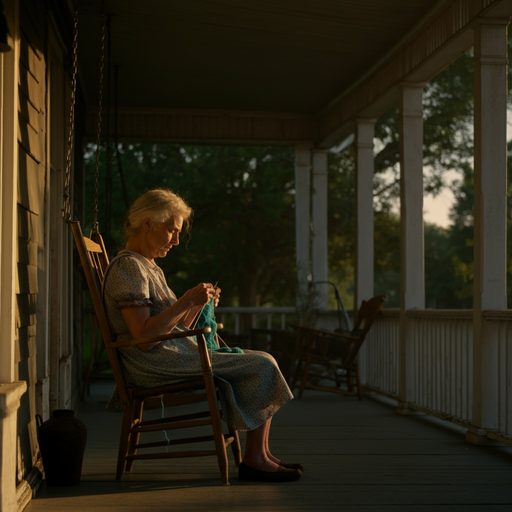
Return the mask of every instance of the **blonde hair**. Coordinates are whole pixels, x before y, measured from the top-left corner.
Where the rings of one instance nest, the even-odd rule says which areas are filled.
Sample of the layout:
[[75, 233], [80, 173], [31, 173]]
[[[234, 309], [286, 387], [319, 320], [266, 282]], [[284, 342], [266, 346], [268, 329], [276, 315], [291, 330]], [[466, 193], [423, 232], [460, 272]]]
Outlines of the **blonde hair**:
[[137, 198], [130, 208], [127, 214], [128, 218], [124, 225], [125, 235], [126, 239], [138, 233], [142, 226], [142, 223], [145, 218], [149, 218], [154, 222], [160, 223], [165, 222], [176, 215], [180, 215], [183, 219], [183, 225], [182, 232], [187, 233], [190, 227], [193, 210], [182, 198], [169, 189], [161, 188], [156, 188], [146, 192]]

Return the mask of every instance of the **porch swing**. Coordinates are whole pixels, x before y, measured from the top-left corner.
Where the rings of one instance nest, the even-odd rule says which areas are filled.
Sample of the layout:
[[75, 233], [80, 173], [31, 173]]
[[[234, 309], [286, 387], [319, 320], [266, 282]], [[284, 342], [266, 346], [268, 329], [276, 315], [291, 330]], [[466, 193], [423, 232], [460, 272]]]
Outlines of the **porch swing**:
[[[75, 0], [73, 42], [70, 126], [65, 173], [63, 219], [70, 224], [93, 303], [95, 312], [123, 407], [123, 416], [120, 436], [116, 475], [117, 480], [121, 479], [125, 471], [132, 471], [135, 460], [179, 458], [216, 455], [223, 485], [229, 485], [228, 472], [228, 461], [226, 448], [230, 443], [237, 467], [242, 460], [238, 432], [228, 427], [229, 434], [223, 433], [217, 395], [218, 389], [214, 383], [211, 363], [204, 334], [211, 332], [211, 328], [205, 327], [147, 338], [118, 342], [108, 320], [101, 292], [103, 281], [109, 260], [97, 220], [98, 205], [99, 155], [101, 129], [102, 97], [106, 17], [103, 0], [102, 6], [100, 79], [95, 187], [94, 219], [90, 236], [84, 237], [79, 221], [72, 220], [70, 204], [70, 187], [71, 163], [73, 144], [77, 64], [78, 6]], [[203, 377], [174, 384], [145, 389], [136, 389], [126, 386], [117, 349], [123, 347], [179, 338], [196, 335]], [[208, 410], [151, 420], [143, 420], [144, 405], [164, 404], [177, 406], [207, 401]], [[139, 442], [141, 433], [192, 428], [211, 424], [212, 434], [146, 443]], [[169, 446], [214, 441], [215, 449], [207, 450], [167, 451]], [[166, 452], [138, 453], [138, 449], [165, 447]], [[198, 395], [197, 390], [205, 390]]]

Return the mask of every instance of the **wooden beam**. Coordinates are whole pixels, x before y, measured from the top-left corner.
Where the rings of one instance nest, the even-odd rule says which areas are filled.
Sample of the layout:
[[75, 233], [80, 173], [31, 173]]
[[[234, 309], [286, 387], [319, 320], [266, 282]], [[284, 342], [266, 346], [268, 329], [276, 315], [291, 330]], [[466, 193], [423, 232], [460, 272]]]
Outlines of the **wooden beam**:
[[[118, 137], [120, 141], [137, 141], [230, 144], [285, 144], [308, 143], [316, 140], [316, 121], [314, 116], [295, 114], [205, 110], [171, 109], [148, 109], [118, 108]], [[87, 112], [85, 135], [87, 139], [95, 140], [96, 136], [98, 110], [92, 108]], [[106, 112], [102, 112], [102, 133], [104, 136], [107, 123]], [[112, 113], [109, 125], [114, 129], [115, 118]]]
[[512, 0], [451, 0], [438, 5], [418, 24], [387, 54], [374, 66], [322, 110], [318, 118], [319, 147], [332, 147], [341, 141], [340, 134], [354, 128], [353, 122], [356, 117], [378, 117], [398, 101], [398, 85], [403, 81], [414, 82], [426, 82], [431, 79], [473, 45], [473, 27], [477, 18], [490, 16], [507, 17], [512, 16]]

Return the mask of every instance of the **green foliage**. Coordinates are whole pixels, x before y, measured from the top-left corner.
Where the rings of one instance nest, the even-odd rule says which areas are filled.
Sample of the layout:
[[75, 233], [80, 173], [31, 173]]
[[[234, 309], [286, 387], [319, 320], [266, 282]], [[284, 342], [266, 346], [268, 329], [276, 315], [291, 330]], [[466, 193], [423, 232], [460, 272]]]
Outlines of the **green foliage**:
[[[183, 196], [195, 211], [191, 238], [182, 240], [181, 247], [173, 249], [169, 256], [160, 262], [172, 288], [179, 294], [200, 282], [218, 282], [223, 291], [223, 305], [237, 304], [245, 306], [262, 304], [293, 305], [296, 278], [294, 248], [295, 236], [293, 148], [287, 147], [187, 146], [167, 144], [142, 144], [123, 144], [120, 149], [126, 184], [131, 201], [146, 190], [160, 186], [168, 187]], [[100, 229], [106, 238], [111, 253], [115, 253], [122, 243], [122, 227], [127, 217], [118, 170], [114, 165], [111, 214], [109, 218], [103, 216], [106, 184], [104, 175], [100, 181]], [[86, 204], [93, 204], [94, 176], [93, 145], [86, 150]], [[92, 221], [92, 206], [85, 217], [89, 226]]]
[[[348, 309], [353, 308], [354, 292], [355, 240], [355, 164], [353, 147], [349, 146], [342, 152], [328, 155], [328, 266], [329, 270], [328, 279], [336, 284], [340, 292], [344, 306]], [[336, 308], [335, 296], [332, 287], [328, 287], [328, 294], [329, 307]]]
[[[424, 119], [424, 163], [425, 167], [424, 188], [426, 193], [436, 195], [447, 184], [444, 179], [444, 173], [449, 170], [457, 169], [473, 155], [472, 127], [473, 111], [473, 85], [472, 52], [467, 52], [426, 84], [423, 97]], [[375, 137], [377, 141], [377, 152], [375, 156], [375, 195], [379, 198], [377, 206], [379, 210], [391, 211], [399, 196], [400, 187], [399, 172], [399, 138], [398, 107], [394, 107], [378, 119], [375, 128]]]
[[[472, 56], [468, 51], [426, 85], [424, 95], [424, 160], [426, 170], [424, 184], [425, 193], [436, 195], [445, 185], [444, 174], [447, 170], [458, 169], [462, 175], [470, 171], [469, 161], [473, 152], [472, 135], [473, 98]], [[398, 108], [394, 107], [379, 118], [375, 127], [376, 148], [374, 186], [374, 206], [375, 294], [388, 294], [387, 307], [398, 307], [400, 296], [400, 219], [397, 213], [400, 193]], [[351, 146], [338, 153], [329, 155], [329, 267], [330, 279], [338, 284], [346, 307], [353, 307], [355, 240], [355, 150]], [[425, 262], [427, 307], [467, 307], [468, 287], [471, 292], [472, 270], [466, 249], [470, 227], [466, 227], [456, 241], [457, 230], [447, 230], [427, 224], [425, 228]], [[456, 189], [461, 198], [465, 191]], [[330, 306], [335, 307], [331, 298]]]
[[424, 112], [424, 165], [431, 168], [432, 172], [427, 180], [425, 188], [426, 193], [436, 193], [445, 185], [442, 179], [442, 173], [447, 170], [458, 169], [462, 163], [473, 157], [473, 83], [472, 52], [466, 52], [429, 82], [425, 87], [423, 104]]
[[[447, 230], [434, 225], [425, 224], [425, 252], [426, 306], [437, 308], [470, 308], [472, 304], [473, 255], [472, 248], [473, 231], [472, 224], [472, 172], [470, 164], [473, 152], [473, 85], [472, 52], [466, 52], [426, 85], [424, 93], [424, 160], [425, 168], [424, 193], [436, 195], [445, 186], [444, 172], [454, 169], [460, 172], [462, 179], [453, 187], [457, 202], [452, 215], [453, 227]], [[398, 307], [400, 296], [400, 221], [398, 211], [400, 187], [399, 170], [399, 139], [398, 108], [394, 107], [380, 117], [375, 126], [376, 145], [374, 187], [374, 205], [375, 294], [388, 294], [387, 307]], [[329, 261], [331, 278], [352, 302], [355, 245], [354, 187], [355, 157], [351, 147], [330, 157], [329, 192]]]
[[452, 190], [455, 196], [455, 203], [452, 209], [450, 216], [453, 223], [448, 232], [450, 243], [449, 250], [451, 255], [452, 275], [454, 290], [453, 307], [470, 309], [473, 305], [473, 253], [474, 217], [473, 213], [474, 195], [473, 189], [474, 185], [472, 167], [469, 163], [461, 164], [462, 178], [453, 184]]
[[375, 235], [374, 242], [374, 287], [375, 295], [385, 294], [389, 297], [386, 303], [387, 308], [399, 307], [400, 293], [400, 222], [399, 217], [391, 212], [383, 211], [377, 211], [374, 216], [374, 231]]

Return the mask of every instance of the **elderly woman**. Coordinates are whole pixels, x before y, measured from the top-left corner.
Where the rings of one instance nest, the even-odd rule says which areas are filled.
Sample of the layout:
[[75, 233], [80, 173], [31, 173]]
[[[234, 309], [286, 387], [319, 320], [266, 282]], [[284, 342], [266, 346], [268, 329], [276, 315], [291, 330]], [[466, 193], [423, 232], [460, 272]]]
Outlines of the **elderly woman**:
[[[167, 189], [154, 189], [140, 196], [131, 207], [125, 227], [127, 238], [126, 248], [113, 259], [108, 269], [104, 286], [104, 297], [107, 313], [118, 340], [144, 338], [189, 328], [200, 311], [213, 298], [217, 306], [221, 290], [208, 283], [201, 283], [189, 290], [179, 299], [167, 285], [163, 272], [155, 262], [155, 258], [164, 258], [172, 247], [179, 244], [180, 232], [188, 230], [192, 211], [182, 198]], [[244, 480], [293, 481], [302, 477], [302, 464], [287, 464], [270, 454], [268, 442], [271, 417], [293, 397], [273, 357], [264, 352], [246, 351], [242, 354], [214, 352], [211, 357], [214, 376], [219, 387], [224, 419], [233, 429], [247, 431], [245, 452], [239, 471], [239, 478]], [[184, 338], [121, 348], [121, 356], [127, 382], [131, 385], [142, 388], [168, 384], [189, 377], [201, 376], [201, 370], [197, 342], [192, 338]], [[119, 398], [115, 390], [108, 407], [120, 407]]]

